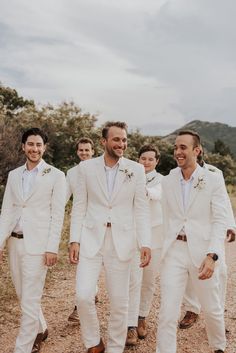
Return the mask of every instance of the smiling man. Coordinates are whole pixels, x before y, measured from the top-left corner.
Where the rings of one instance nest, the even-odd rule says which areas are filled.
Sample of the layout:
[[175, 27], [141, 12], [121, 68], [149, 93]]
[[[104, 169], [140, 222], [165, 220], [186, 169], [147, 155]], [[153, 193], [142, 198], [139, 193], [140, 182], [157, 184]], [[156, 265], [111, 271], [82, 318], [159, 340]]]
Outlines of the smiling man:
[[159, 270], [161, 249], [163, 241], [162, 218], [161, 197], [162, 193], [161, 182], [163, 176], [156, 171], [159, 162], [160, 154], [159, 150], [155, 147], [151, 145], [145, 145], [140, 148], [138, 162], [144, 166], [146, 177], [146, 195], [148, 200], [150, 213], [150, 226], [152, 237], [151, 245], [152, 253], [152, 258], [149, 265], [143, 269], [139, 268], [136, 256], [133, 258], [131, 270], [129, 293], [128, 329], [126, 343], [127, 346], [134, 346], [138, 344], [138, 338], [143, 339], [147, 336], [146, 318], [149, 314], [156, 285], [156, 275]]
[[110, 316], [107, 347], [107, 353], [123, 353], [125, 343], [127, 327], [129, 279], [130, 274], [131, 260], [135, 252], [136, 240], [136, 232], [140, 251], [140, 266], [145, 267], [150, 262], [150, 247], [151, 235], [149, 229], [149, 213], [145, 187], [145, 175], [143, 166], [122, 156], [127, 147], [127, 125], [122, 122], [107, 122], [102, 131], [102, 143], [104, 147], [104, 155], [80, 163], [78, 170], [78, 182], [77, 189], [74, 195], [71, 222], [70, 251], [70, 261], [75, 264], [79, 263], [77, 270], [76, 290], [82, 337], [88, 353], [103, 353], [105, 349], [99, 330], [99, 325], [94, 300], [96, 289], [96, 284], [103, 264], [105, 272], [107, 289], [110, 301]]
[[217, 261], [224, 247], [224, 241], [226, 228], [227, 212], [225, 197], [226, 193], [223, 178], [216, 173], [210, 173], [198, 165], [197, 158], [200, 151], [200, 138], [198, 134], [192, 131], [180, 131], [175, 141], [174, 154], [178, 167], [172, 170], [169, 175], [163, 178], [162, 185], [164, 240], [162, 255], [161, 280], [161, 302], [157, 342], [157, 353], [176, 353], [176, 332], [180, 309], [187, 282], [190, 277], [204, 313], [209, 344], [215, 353], [223, 353], [226, 345], [224, 321], [224, 311], [220, 302], [218, 286], [218, 266]]
[[[76, 146], [76, 153], [79, 158], [80, 161], [83, 161], [88, 160], [92, 158], [94, 154], [94, 144], [92, 140], [90, 138], [86, 137], [82, 137], [77, 141]], [[77, 165], [71, 168], [67, 171], [66, 179], [67, 183], [67, 198], [66, 196], [67, 202], [70, 198], [72, 194], [73, 195], [75, 192], [77, 188], [78, 180], [78, 170], [79, 164], [77, 164]], [[79, 323], [79, 317], [77, 309], [77, 305], [75, 305], [73, 310], [69, 316], [68, 318], [68, 322]]]
[[41, 300], [47, 269], [57, 263], [57, 255], [63, 222], [66, 191], [66, 183], [64, 173], [45, 162], [42, 158], [46, 149], [47, 137], [39, 128], [33, 128], [26, 131], [22, 137], [22, 148], [26, 157], [26, 164], [10, 172], [5, 190], [0, 221], [0, 262], [2, 258], [2, 250], [7, 240], [9, 251], [9, 264], [13, 282], [20, 302], [22, 315], [20, 327], [15, 347], [14, 353], [39, 353], [41, 342], [47, 338], [48, 331], [41, 307]]

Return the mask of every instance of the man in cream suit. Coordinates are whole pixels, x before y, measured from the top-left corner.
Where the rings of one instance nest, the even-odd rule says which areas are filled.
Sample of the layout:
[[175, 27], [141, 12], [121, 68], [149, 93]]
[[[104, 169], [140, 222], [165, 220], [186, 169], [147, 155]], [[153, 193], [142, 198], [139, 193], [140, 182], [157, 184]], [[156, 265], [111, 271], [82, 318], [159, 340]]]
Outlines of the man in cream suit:
[[[181, 329], [185, 329], [191, 327], [197, 320], [201, 310], [201, 306], [197, 297], [195, 293], [190, 279], [189, 278], [184, 296], [183, 305], [186, 312], [184, 318], [180, 321], [179, 326]], [[222, 307], [225, 308], [226, 293], [227, 287], [227, 266], [225, 260], [225, 252], [223, 248], [221, 259], [219, 262], [219, 269], [218, 273], [219, 277], [219, 290], [221, 301]], [[230, 199], [226, 189], [226, 198], [228, 213], [226, 240], [227, 242], [231, 242], [235, 241], [236, 227], [235, 220]], [[201, 153], [198, 157], [198, 162], [200, 165], [211, 173], [219, 173], [223, 179], [223, 174], [221, 170], [212, 165], [205, 163], [203, 159], [203, 149], [201, 149]]]
[[[94, 154], [94, 145], [93, 141], [89, 138], [85, 137], [81, 137], [76, 144], [76, 151], [77, 155], [81, 161], [87, 160], [92, 158]], [[66, 179], [67, 183], [67, 202], [74, 193], [76, 190], [78, 183], [78, 163], [77, 165], [71, 168], [67, 171]], [[75, 323], [79, 323], [79, 317], [77, 309], [77, 305], [75, 305], [74, 309], [68, 318], [68, 321]]]
[[[92, 158], [94, 154], [94, 145], [93, 141], [89, 138], [85, 137], [81, 137], [76, 144], [76, 149], [77, 157], [78, 155], [80, 161], [84, 161]], [[66, 181], [67, 179], [67, 201], [69, 200], [71, 196], [75, 191], [77, 187], [78, 181], [78, 165], [79, 167], [78, 163], [77, 165], [69, 169], [67, 172]]]
[[78, 310], [80, 318], [82, 337], [88, 353], [103, 353], [106, 349], [100, 336], [99, 325], [94, 300], [97, 281], [103, 264], [105, 270], [107, 289], [110, 301], [110, 316], [108, 334], [107, 353], [123, 353], [125, 343], [127, 328], [129, 278], [130, 274], [131, 260], [134, 254], [137, 240], [140, 248], [141, 261], [140, 266], [147, 266], [150, 260], [150, 251], [151, 235], [149, 231], [149, 211], [145, 188], [145, 175], [143, 166], [130, 160], [123, 158], [123, 154], [127, 147], [127, 125], [122, 122], [108, 122], [102, 130], [102, 143], [104, 147], [104, 155], [79, 163], [78, 189], [74, 196], [71, 221], [70, 258], [72, 263], [79, 263], [77, 269], [77, 294]]
[[197, 157], [200, 151], [200, 139], [197, 133], [190, 131], [180, 131], [175, 142], [174, 154], [178, 167], [172, 170], [169, 175], [163, 178], [162, 185], [164, 240], [162, 255], [161, 276], [161, 303], [159, 319], [157, 343], [157, 353], [176, 353], [176, 332], [180, 309], [188, 277], [190, 277], [204, 313], [209, 344], [215, 353], [220, 353], [224, 352], [226, 344], [224, 320], [224, 313], [220, 301], [218, 287], [218, 261], [222, 253], [226, 228], [225, 220], [227, 216], [225, 187], [223, 180], [217, 173], [210, 173], [197, 164]]
[[138, 338], [143, 339], [147, 336], [146, 318], [149, 314], [156, 285], [156, 276], [159, 269], [161, 250], [163, 241], [162, 218], [161, 196], [162, 192], [161, 183], [163, 176], [155, 170], [159, 162], [160, 154], [158, 149], [151, 145], [144, 145], [139, 152], [139, 163], [144, 166], [146, 175], [146, 195], [148, 199], [150, 212], [151, 224], [150, 223], [152, 238], [151, 246], [152, 252], [152, 257], [149, 265], [142, 270], [138, 265], [139, 258], [134, 257], [132, 264], [130, 280], [129, 295], [128, 329], [126, 343], [127, 346], [135, 346], [138, 342]]
[[57, 255], [63, 222], [66, 191], [66, 183], [64, 173], [45, 162], [42, 158], [46, 148], [47, 137], [39, 128], [33, 128], [26, 131], [22, 137], [22, 148], [26, 157], [26, 164], [10, 172], [5, 190], [0, 221], [0, 261], [2, 257], [2, 250], [7, 240], [9, 252], [9, 264], [13, 282], [20, 302], [22, 315], [19, 332], [16, 342], [14, 353], [39, 353], [42, 340], [46, 339], [48, 333], [41, 307], [41, 300], [47, 269], [57, 263]]

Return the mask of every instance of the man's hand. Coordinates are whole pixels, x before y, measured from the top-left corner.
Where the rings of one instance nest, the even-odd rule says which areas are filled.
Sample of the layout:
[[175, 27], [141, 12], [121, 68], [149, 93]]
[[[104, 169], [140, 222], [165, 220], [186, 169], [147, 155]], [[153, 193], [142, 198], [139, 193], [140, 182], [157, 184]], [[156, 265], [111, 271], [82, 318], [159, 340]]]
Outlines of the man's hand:
[[141, 262], [140, 263], [140, 267], [142, 268], [148, 265], [151, 259], [151, 249], [147, 247], [142, 247], [140, 253], [140, 258]]
[[202, 280], [208, 279], [212, 277], [215, 267], [215, 262], [210, 256], [206, 256], [206, 257], [203, 261], [199, 269], [199, 273], [198, 278]]
[[3, 258], [3, 251], [4, 250], [0, 249], [0, 264], [2, 262]]
[[57, 260], [57, 254], [55, 253], [50, 252], [46, 252], [45, 255], [45, 265], [49, 267], [50, 267], [56, 264]]
[[235, 241], [235, 237], [236, 233], [234, 229], [227, 229], [226, 240], [228, 242], [233, 242]]
[[80, 244], [76, 242], [72, 242], [71, 244], [70, 242], [69, 251], [69, 257], [71, 264], [77, 264], [79, 261], [79, 256]]

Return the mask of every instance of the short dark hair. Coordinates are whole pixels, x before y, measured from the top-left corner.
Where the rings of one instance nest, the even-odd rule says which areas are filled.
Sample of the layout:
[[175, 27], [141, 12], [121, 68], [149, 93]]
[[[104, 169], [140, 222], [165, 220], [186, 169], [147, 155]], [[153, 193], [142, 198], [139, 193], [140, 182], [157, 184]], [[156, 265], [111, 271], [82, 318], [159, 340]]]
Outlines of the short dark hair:
[[200, 145], [200, 151], [197, 157], [197, 161], [200, 166], [202, 167], [204, 164], [204, 150], [202, 145]]
[[92, 141], [93, 140], [87, 137], [83, 137], [79, 139], [76, 143], [76, 150], [78, 149], [79, 145], [80, 144], [84, 144], [89, 143], [91, 146], [93, 150], [94, 148], [94, 142]]
[[201, 141], [200, 137], [198, 133], [192, 130], [180, 130], [177, 135], [178, 136], [187, 135], [191, 135], [193, 138], [194, 143], [194, 147], [200, 147], [201, 143]]
[[48, 141], [48, 137], [41, 129], [34, 127], [35, 128], [31, 128], [27, 130], [23, 133], [21, 141], [23, 145], [24, 144], [26, 143], [28, 137], [33, 135], [35, 136], [39, 135], [42, 139], [45, 145]]
[[158, 160], [160, 157], [160, 152], [158, 148], [153, 146], [154, 145], [148, 144], [144, 145], [143, 145], [139, 151], [138, 157], [140, 158], [140, 157], [143, 153], [151, 151], [155, 153], [155, 158]]
[[109, 128], [115, 126], [113, 127], [117, 127], [121, 129], [124, 129], [126, 132], [127, 134], [128, 127], [126, 123], [125, 122], [115, 121], [117, 122], [108, 121], [110, 122], [106, 122], [102, 129], [102, 137], [105, 139], [107, 139]]

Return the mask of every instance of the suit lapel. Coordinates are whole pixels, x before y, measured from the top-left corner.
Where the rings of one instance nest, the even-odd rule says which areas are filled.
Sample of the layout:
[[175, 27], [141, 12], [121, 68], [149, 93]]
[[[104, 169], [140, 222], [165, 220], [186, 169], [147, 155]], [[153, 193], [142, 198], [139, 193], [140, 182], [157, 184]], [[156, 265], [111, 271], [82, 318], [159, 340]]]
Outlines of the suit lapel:
[[204, 174], [202, 170], [200, 169], [198, 169], [195, 176], [193, 181], [192, 184], [189, 197], [189, 200], [186, 211], [188, 211], [191, 206], [192, 205], [200, 190], [199, 189], [200, 186], [198, 184], [200, 179], [204, 178]]
[[40, 168], [37, 174], [32, 188], [26, 198], [27, 201], [38, 188], [39, 185], [41, 181], [44, 176], [43, 175], [43, 171], [47, 169], [50, 169], [51, 168], [48, 164], [44, 162], [42, 168]]
[[25, 168], [25, 165], [23, 165], [23, 166], [19, 168], [18, 172], [17, 185], [17, 189], [19, 194], [22, 199], [23, 199], [23, 179], [22, 181], [23, 176], [23, 172]]
[[102, 156], [97, 158], [97, 162], [96, 166], [97, 166], [96, 172], [96, 176], [99, 184], [103, 192], [107, 199], [109, 199], [106, 176], [104, 165], [104, 157], [102, 154]]
[[114, 188], [111, 197], [111, 201], [114, 200], [114, 199], [119, 191], [126, 177], [125, 170], [127, 167], [125, 162], [123, 158], [121, 158], [119, 162], [119, 164], [115, 180]]
[[175, 190], [173, 190], [177, 203], [182, 211], [183, 209], [184, 211], [183, 203], [183, 199], [181, 187], [180, 176], [180, 171], [179, 169], [175, 169], [172, 174], [172, 176], [173, 184], [172, 182], [173, 188]]

